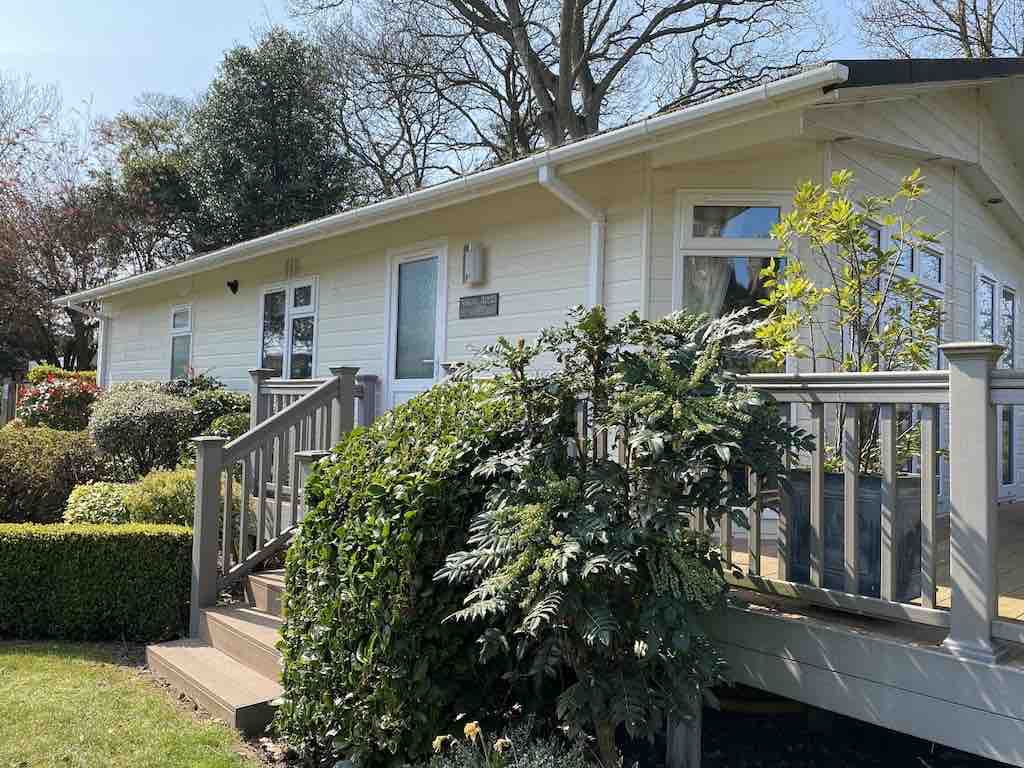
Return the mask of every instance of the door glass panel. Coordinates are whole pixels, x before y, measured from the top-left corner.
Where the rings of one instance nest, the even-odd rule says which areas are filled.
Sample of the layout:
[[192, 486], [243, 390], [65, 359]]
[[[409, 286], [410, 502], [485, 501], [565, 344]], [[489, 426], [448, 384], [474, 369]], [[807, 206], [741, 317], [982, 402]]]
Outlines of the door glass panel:
[[313, 347], [315, 326], [314, 317], [300, 317], [292, 320], [292, 331], [290, 365], [290, 379], [307, 379], [312, 377]]
[[1013, 417], [1013, 406], [1003, 406], [1000, 410], [1001, 470], [1001, 483], [1008, 486], [1014, 482], [1014, 453], [1013, 446], [1014, 440]]
[[398, 270], [396, 351], [395, 379], [428, 379], [434, 377], [436, 307], [437, 293], [437, 257], [401, 263]]
[[694, 205], [693, 237], [716, 238], [748, 238], [765, 239], [770, 237], [771, 227], [780, 220], [780, 207], [761, 206]]
[[262, 367], [274, 370], [274, 376], [283, 377], [286, 294], [284, 290], [267, 293], [264, 297], [262, 340]]
[[[754, 257], [718, 257], [690, 256], [687, 260], [684, 278], [684, 296], [687, 307], [696, 312], [706, 313], [715, 318], [732, 311], [743, 308], [764, 309], [759, 300], [767, 297], [768, 293], [760, 273], [769, 264], [770, 258]], [[785, 265], [777, 260], [776, 271], [781, 274]]]
[[171, 344], [171, 379], [182, 379], [188, 377], [189, 362], [190, 358], [191, 335], [183, 335], [173, 336]]

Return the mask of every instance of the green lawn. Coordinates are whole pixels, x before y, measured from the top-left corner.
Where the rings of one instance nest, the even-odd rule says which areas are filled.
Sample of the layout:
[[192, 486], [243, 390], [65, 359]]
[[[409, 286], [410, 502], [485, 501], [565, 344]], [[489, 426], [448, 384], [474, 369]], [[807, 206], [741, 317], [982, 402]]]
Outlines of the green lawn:
[[45, 643], [0, 643], [0, 768], [193, 768], [255, 768], [257, 761], [242, 756], [240, 740], [233, 731], [218, 723], [200, 722], [176, 706], [169, 695], [124, 661], [122, 649], [109, 645]]

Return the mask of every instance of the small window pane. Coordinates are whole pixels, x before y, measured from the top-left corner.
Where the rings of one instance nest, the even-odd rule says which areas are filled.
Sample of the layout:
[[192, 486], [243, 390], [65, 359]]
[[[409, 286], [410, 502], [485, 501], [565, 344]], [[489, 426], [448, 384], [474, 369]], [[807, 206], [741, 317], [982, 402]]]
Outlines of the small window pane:
[[693, 236], [708, 238], [746, 238], [763, 239], [770, 238], [771, 227], [780, 220], [780, 208], [767, 206], [694, 206]]
[[307, 379], [312, 377], [313, 358], [314, 320], [311, 316], [292, 319], [292, 335], [290, 373], [290, 379]]
[[994, 330], [994, 285], [987, 280], [982, 279], [978, 281], [976, 301], [977, 311], [977, 340], [991, 342], [995, 341]]
[[188, 377], [189, 370], [191, 339], [191, 335], [186, 334], [182, 335], [173, 336], [171, 340], [171, 379], [183, 379]]
[[909, 274], [914, 272], [914, 260], [915, 254], [913, 249], [908, 246], [903, 246], [900, 251], [899, 258], [898, 268], [902, 271]]
[[285, 305], [286, 299], [285, 290], [271, 292], [264, 296], [262, 342], [262, 367], [272, 369], [275, 376], [283, 376]]
[[1012, 368], [1015, 354], [1015, 296], [1012, 291], [1005, 289], [1001, 293], [1000, 314], [1000, 343], [1006, 348], [999, 362], [1000, 367]]
[[312, 297], [312, 286], [304, 286], [296, 287], [294, 291], [293, 307], [298, 308], [307, 307], [311, 305]]
[[936, 284], [942, 284], [942, 259], [939, 255], [925, 251], [919, 251], [918, 256], [920, 275], [923, 280]]
[[181, 329], [188, 329], [190, 325], [190, 311], [187, 307], [183, 309], [175, 310], [172, 316], [172, 328], [176, 330]]
[[437, 258], [401, 263], [398, 273], [398, 293], [395, 379], [428, 379], [434, 376], [436, 304], [437, 296]]

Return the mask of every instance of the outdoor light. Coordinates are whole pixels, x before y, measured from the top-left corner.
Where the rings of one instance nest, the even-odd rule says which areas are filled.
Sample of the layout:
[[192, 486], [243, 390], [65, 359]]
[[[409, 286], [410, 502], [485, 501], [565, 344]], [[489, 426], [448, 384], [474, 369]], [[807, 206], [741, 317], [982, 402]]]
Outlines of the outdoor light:
[[239, 280], [229, 280], [226, 284], [228, 288], [232, 294], [237, 294], [239, 287]]

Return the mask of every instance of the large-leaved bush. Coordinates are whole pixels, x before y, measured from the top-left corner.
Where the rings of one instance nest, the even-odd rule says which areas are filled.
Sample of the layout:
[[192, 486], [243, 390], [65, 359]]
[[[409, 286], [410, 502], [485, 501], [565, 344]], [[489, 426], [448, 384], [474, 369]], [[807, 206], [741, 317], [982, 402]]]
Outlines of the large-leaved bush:
[[287, 556], [285, 622], [282, 632], [284, 697], [276, 721], [281, 733], [308, 761], [332, 766], [338, 758], [349, 757], [362, 766], [398, 766], [430, 758], [432, 738], [446, 730], [458, 712], [478, 712], [497, 703], [502, 687], [492, 667], [478, 663], [473, 629], [443, 623], [444, 618], [460, 607], [467, 591], [459, 585], [435, 583], [432, 577], [447, 555], [465, 545], [468, 521], [481, 507], [489, 481], [473, 472], [479, 464], [514, 440], [520, 426], [514, 406], [492, 400], [491, 385], [480, 383], [442, 384], [379, 418], [371, 427], [351, 432], [315, 470], [308, 484], [309, 514]]
[[[478, 629], [483, 658], [502, 658], [510, 677], [555, 687], [558, 716], [572, 732], [594, 735], [603, 766], [619, 766], [618, 740], [624, 734], [652, 739], [670, 717], [686, 717], [722, 678], [722, 662], [702, 630], [702, 616], [723, 605], [726, 591], [721, 561], [696, 521], [713, 528], [725, 514], [746, 526], [743, 510], [752, 504], [745, 473], [752, 469], [769, 485], [783, 479], [786, 456], [807, 445], [806, 435], [782, 422], [778, 409], [762, 396], [739, 388], [725, 370], [731, 356], [757, 354], [751, 340], [755, 327], [744, 311], [716, 320], [681, 312], [651, 323], [632, 315], [612, 325], [600, 307], [576, 310], [566, 327], [545, 331], [533, 345], [503, 340], [487, 350], [476, 369], [494, 376], [495, 399], [523, 415], [518, 438], [509, 449], [486, 458], [472, 474], [490, 485], [485, 506], [473, 519], [467, 548], [450, 555], [438, 575], [441, 583], [471, 587], [466, 606], [453, 612], [446, 626], [464, 622]], [[557, 362], [546, 371], [538, 364], [545, 359]]]

